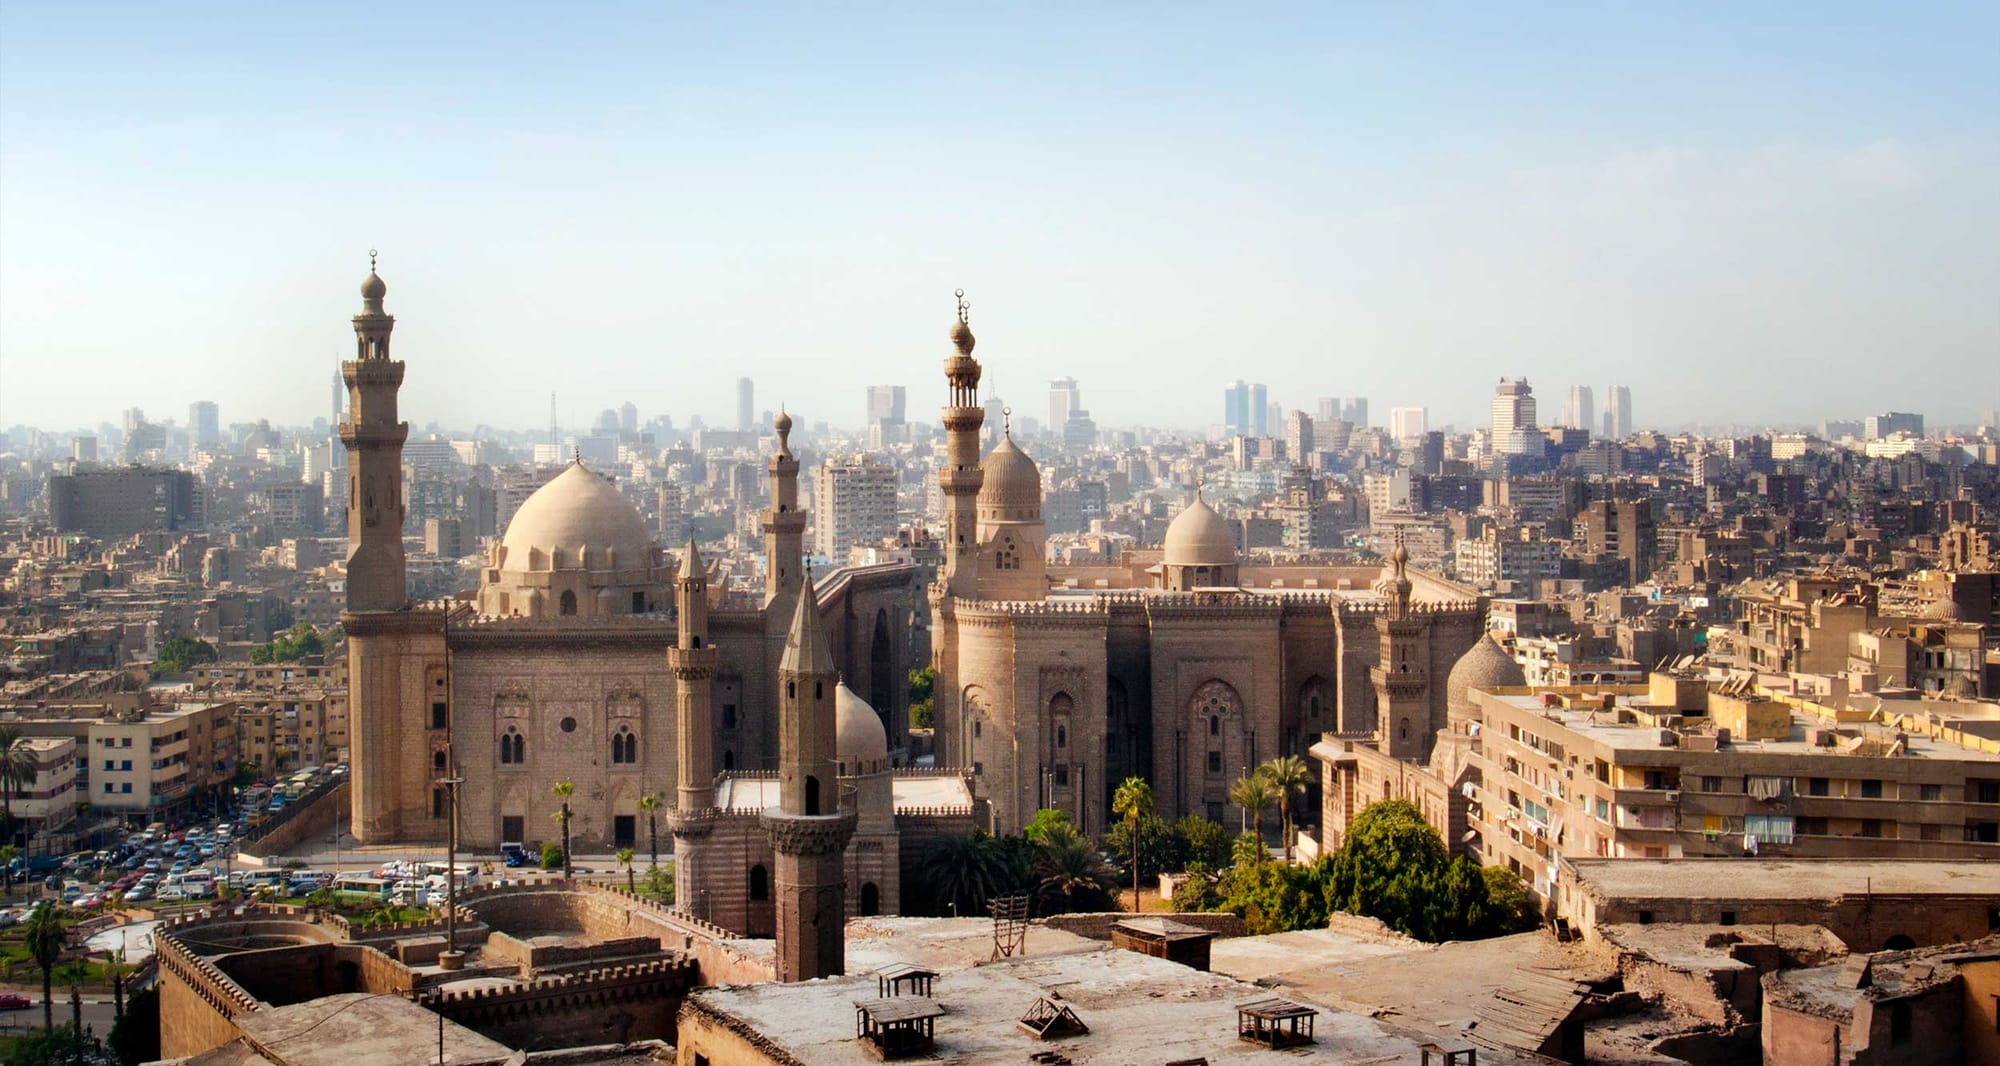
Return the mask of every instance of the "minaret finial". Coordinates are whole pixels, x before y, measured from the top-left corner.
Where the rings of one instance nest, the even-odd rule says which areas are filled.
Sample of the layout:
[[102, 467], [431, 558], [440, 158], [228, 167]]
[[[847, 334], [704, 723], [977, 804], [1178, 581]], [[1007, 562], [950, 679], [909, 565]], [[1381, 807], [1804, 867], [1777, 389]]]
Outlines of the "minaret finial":
[[573, 455], [572, 460], [574, 465], [581, 465], [580, 445], [573, 444], [572, 449]]
[[371, 273], [375, 272], [377, 263], [378, 253], [376, 249], [371, 248], [369, 252], [370, 260], [370, 267]]
[[965, 291], [961, 288], [955, 290], [955, 296], [957, 300], [957, 313], [961, 323], [969, 324], [969, 302], [965, 296]]
[[1011, 406], [1002, 407], [1003, 419], [1003, 435], [1011, 438]]

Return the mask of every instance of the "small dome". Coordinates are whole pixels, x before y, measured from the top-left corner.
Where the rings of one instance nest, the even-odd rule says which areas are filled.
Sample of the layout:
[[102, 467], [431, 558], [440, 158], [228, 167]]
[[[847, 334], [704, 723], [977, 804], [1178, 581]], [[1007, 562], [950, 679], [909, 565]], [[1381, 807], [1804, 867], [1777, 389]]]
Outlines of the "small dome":
[[837, 685], [835, 699], [837, 734], [837, 756], [841, 774], [849, 776], [879, 772], [887, 767], [888, 753], [887, 735], [879, 715], [870, 705], [842, 682]]
[[1197, 494], [1196, 499], [1169, 524], [1164, 541], [1164, 564], [1171, 566], [1230, 566], [1237, 564], [1237, 552], [1234, 535], [1229, 523], [1216, 512]]
[[1446, 688], [1447, 711], [1453, 713], [1471, 713], [1469, 690], [1524, 686], [1528, 683], [1523, 669], [1490, 634], [1483, 634], [1449, 671]]
[[782, 434], [788, 433], [793, 427], [793, 421], [787, 412], [782, 409], [774, 424], [776, 431]]
[[506, 552], [505, 569], [528, 570], [531, 548], [546, 554], [560, 547], [566, 567], [578, 566], [583, 549], [591, 551], [591, 569], [609, 569], [605, 549], [616, 550], [615, 566], [620, 570], [648, 567], [655, 542], [639, 514], [610, 481], [588, 470], [580, 462], [574, 463], [524, 501], [511, 519], [502, 542]]
[[966, 356], [970, 356], [975, 346], [976, 340], [966, 321], [962, 318], [953, 324], [950, 333], [950, 338], [957, 352]]
[[386, 283], [371, 269], [370, 273], [364, 280], [360, 288], [360, 293], [366, 301], [380, 301], [386, 296]]
[[1016, 446], [1009, 432], [980, 464], [983, 478], [977, 501], [980, 507], [1017, 509], [1028, 508], [1039, 510], [1042, 504], [1042, 487], [1038, 467], [1030, 457]]

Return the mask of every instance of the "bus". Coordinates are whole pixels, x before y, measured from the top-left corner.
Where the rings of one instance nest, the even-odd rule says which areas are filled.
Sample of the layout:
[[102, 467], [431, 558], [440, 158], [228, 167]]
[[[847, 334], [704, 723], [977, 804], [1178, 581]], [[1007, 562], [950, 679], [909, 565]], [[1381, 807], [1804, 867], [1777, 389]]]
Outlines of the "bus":
[[386, 880], [367, 875], [344, 875], [334, 879], [333, 889], [337, 899], [346, 902], [389, 902], [392, 890], [392, 883]]

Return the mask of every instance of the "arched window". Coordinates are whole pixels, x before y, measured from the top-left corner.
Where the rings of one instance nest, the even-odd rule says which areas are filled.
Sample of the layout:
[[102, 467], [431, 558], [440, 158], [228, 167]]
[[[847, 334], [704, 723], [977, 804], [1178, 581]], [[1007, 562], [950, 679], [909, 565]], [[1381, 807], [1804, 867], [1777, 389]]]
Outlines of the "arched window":
[[880, 913], [880, 895], [878, 886], [873, 882], [866, 882], [861, 886], [859, 913], [862, 916], [873, 916]]
[[500, 760], [502, 764], [521, 764], [525, 762], [525, 739], [513, 726], [509, 726], [506, 733], [499, 738]]
[[621, 725], [618, 732], [611, 737], [611, 760], [613, 764], [623, 765], [637, 763], [637, 738], [628, 726]]
[[1399, 740], [1408, 740], [1410, 731], [1410, 720], [1406, 717], [1399, 719]]
[[441, 772], [446, 769], [446, 753], [441, 750], [433, 752], [433, 770]]
[[722, 760], [723, 769], [732, 771], [735, 767], [735, 760], [733, 750], [724, 749]]
[[796, 697], [796, 683], [789, 680], [786, 684], [786, 697], [789, 699]]
[[749, 897], [752, 902], [758, 902], [767, 901], [770, 897], [769, 873], [764, 865], [758, 864], [751, 867], [749, 874]]
[[820, 783], [817, 777], [809, 775], [805, 781], [805, 815], [815, 816], [820, 814]]
[[1066, 747], [1067, 738], [1066, 725], [1058, 724], [1055, 731], [1056, 747], [1061, 748]]
[[577, 599], [573, 590], [565, 590], [561, 595], [559, 602], [559, 614], [565, 616], [573, 616], [577, 614]]
[[517, 764], [525, 764], [525, 736], [516, 732], [512, 737], [513, 761]]
[[1220, 717], [1215, 715], [1210, 715], [1208, 719], [1208, 731], [1210, 736], [1219, 736], [1220, 732]]

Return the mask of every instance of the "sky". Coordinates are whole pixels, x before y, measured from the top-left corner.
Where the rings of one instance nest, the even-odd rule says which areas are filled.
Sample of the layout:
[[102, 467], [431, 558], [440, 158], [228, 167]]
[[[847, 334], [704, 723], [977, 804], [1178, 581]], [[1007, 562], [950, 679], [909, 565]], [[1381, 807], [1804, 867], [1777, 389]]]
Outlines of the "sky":
[[942, 403], [954, 289], [966, 289], [987, 387], [1027, 417], [1046, 417], [1048, 378], [1074, 375], [1099, 426], [1209, 426], [1232, 379], [1267, 382], [1272, 400], [1311, 411], [1318, 396], [1367, 396], [1379, 424], [1393, 405], [1429, 406], [1433, 424], [1482, 425], [1496, 377], [1528, 376], [1549, 422], [1572, 384], [1629, 384], [1639, 425], [1802, 424], [1896, 408], [1962, 422], [2000, 405], [2000, 13], [1995, 4], [1291, 5], [106, 4], [12, 1], [0, 6], [0, 425], [92, 426], [131, 406], [183, 421], [190, 401], [219, 401], [223, 422], [324, 416], [371, 247], [379, 250], [414, 425], [544, 427], [552, 392], [565, 425], [630, 399], [642, 414], [729, 421], [738, 376], [756, 379], [758, 406], [858, 426], [867, 384], [905, 383], [916, 420]]

